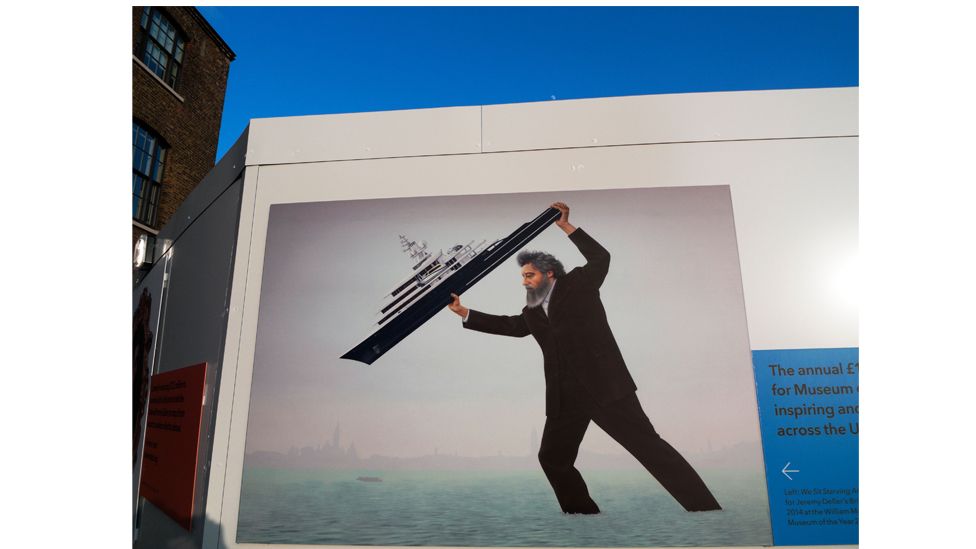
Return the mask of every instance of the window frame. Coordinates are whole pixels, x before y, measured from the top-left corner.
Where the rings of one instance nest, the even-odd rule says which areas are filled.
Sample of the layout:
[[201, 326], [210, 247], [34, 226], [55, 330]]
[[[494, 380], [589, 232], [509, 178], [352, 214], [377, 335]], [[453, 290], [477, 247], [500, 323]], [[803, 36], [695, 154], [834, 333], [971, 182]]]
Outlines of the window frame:
[[[139, 37], [135, 55], [144, 65], [164, 83], [175, 91], [180, 82], [186, 55], [186, 49], [189, 41], [187, 35], [166, 10], [156, 7], [144, 6], [139, 16]], [[163, 43], [152, 36], [151, 29], [155, 22], [155, 14], [173, 30], [173, 45], [172, 50], [168, 50]], [[150, 45], [162, 52], [166, 57], [166, 64], [161, 64], [158, 58], [147, 52]], [[154, 67], [161, 67], [161, 72]]]
[[[133, 118], [133, 188], [132, 192], [133, 200], [133, 220], [149, 227], [155, 227], [157, 223], [164, 176], [169, 147], [168, 143], [150, 126], [139, 119]], [[148, 144], [151, 138], [150, 150], [146, 150], [145, 146], [140, 146], [139, 131], [144, 139], [143, 143]], [[146, 171], [141, 170], [143, 165], [147, 165]], [[137, 159], [137, 149], [140, 154]]]

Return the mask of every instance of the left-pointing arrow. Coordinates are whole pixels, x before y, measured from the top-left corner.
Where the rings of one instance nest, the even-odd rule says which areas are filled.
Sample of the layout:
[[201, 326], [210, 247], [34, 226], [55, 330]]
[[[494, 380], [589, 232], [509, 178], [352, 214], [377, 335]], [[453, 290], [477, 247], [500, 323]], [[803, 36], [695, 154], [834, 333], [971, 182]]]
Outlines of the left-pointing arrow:
[[787, 463], [781, 471], [789, 480], [793, 480], [791, 476], [787, 473], [792, 473], [799, 472], [799, 470], [792, 470], [787, 468], [790, 466], [790, 462], [787, 462]]

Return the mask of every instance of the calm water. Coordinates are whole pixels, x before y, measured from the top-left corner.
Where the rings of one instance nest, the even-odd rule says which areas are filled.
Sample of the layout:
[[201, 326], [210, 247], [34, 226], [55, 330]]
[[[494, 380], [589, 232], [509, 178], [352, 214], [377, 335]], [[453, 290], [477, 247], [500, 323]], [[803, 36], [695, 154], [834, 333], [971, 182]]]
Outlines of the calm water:
[[[367, 545], [499, 546], [593, 546], [772, 545], [763, 478], [701, 471], [724, 511], [687, 514], [645, 471], [583, 471], [591, 494], [604, 513], [594, 516], [562, 515], [542, 471], [316, 471], [253, 469], [244, 471], [237, 542]], [[379, 476], [382, 483], [356, 481], [357, 476]]]

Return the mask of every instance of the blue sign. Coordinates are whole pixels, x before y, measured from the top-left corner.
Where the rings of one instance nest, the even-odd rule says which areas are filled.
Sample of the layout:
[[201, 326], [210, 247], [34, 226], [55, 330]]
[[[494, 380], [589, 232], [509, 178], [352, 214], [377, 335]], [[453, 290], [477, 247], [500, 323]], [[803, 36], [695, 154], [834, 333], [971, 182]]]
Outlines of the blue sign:
[[832, 349], [768, 350], [753, 351], [753, 358], [774, 545], [858, 544], [858, 391], [859, 348]]

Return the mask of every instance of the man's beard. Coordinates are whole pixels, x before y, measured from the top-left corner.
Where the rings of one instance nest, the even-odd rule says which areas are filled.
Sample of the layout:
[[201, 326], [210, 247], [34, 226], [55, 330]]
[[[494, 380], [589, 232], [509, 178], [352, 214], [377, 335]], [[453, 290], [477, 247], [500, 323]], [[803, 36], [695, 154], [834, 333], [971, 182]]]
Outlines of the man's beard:
[[548, 278], [544, 278], [537, 288], [526, 287], [526, 302], [528, 307], [532, 308], [540, 306], [543, 302], [549, 291], [552, 284], [552, 280]]

